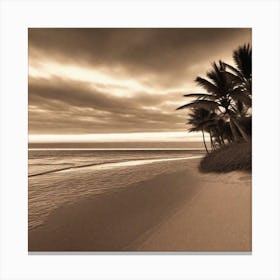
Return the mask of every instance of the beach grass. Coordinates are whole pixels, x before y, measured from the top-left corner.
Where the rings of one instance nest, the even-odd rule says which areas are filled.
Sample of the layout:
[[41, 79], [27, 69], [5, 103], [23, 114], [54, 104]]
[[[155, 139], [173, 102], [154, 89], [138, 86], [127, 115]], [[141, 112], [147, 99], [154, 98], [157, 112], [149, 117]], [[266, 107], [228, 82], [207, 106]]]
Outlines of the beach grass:
[[252, 166], [252, 147], [251, 142], [235, 142], [224, 146], [216, 150], [215, 150], [208, 154], [201, 160], [199, 168], [201, 172], [228, 172], [238, 170], [251, 172]]

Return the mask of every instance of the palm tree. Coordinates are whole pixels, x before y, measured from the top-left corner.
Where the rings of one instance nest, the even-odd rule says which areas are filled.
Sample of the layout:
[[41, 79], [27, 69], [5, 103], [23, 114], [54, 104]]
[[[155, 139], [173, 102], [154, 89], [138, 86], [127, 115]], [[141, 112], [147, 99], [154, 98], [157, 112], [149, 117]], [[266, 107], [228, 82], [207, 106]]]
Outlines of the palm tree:
[[235, 50], [233, 52], [233, 59], [235, 63], [236, 67], [234, 67], [228, 64], [224, 63], [226, 66], [242, 80], [250, 81], [252, 77], [252, 51], [251, 46], [250, 44], [246, 44], [242, 46], [240, 46]]
[[208, 79], [206, 79], [199, 77], [196, 78], [195, 82], [207, 91], [207, 93], [196, 93], [183, 95], [186, 97], [196, 97], [196, 100], [186, 104], [176, 109], [179, 110], [179, 109], [192, 108], [201, 108], [205, 109], [209, 111], [217, 112], [220, 116], [226, 120], [228, 119], [230, 124], [231, 129], [235, 140], [240, 139], [238, 131], [246, 141], [249, 141], [248, 137], [246, 133], [238, 121], [238, 116], [236, 108], [236, 99], [239, 100], [239, 97], [233, 98], [231, 95], [233, 88], [233, 79], [234, 75], [226, 71], [225, 64], [221, 61], [219, 61], [219, 64], [213, 63], [212, 66], [213, 69], [206, 74]]
[[227, 140], [228, 144], [229, 143], [233, 141], [233, 136], [231, 131], [229, 122], [226, 122], [223, 118], [219, 118], [216, 125], [217, 125], [218, 135], [220, 137], [222, 144], [225, 144]]
[[246, 44], [242, 46], [239, 46], [233, 53], [233, 58], [236, 68], [226, 63], [224, 63], [226, 69], [226, 73], [231, 76], [234, 85], [231, 94], [233, 98], [241, 100], [243, 104], [249, 108], [251, 108], [252, 104], [252, 50], [250, 44]]
[[[189, 128], [189, 132], [200, 131], [202, 132], [204, 146], [207, 153], [209, 153], [209, 151], [206, 144], [205, 137], [205, 132], [208, 131], [209, 133], [209, 126], [210, 128], [212, 124], [213, 126], [213, 114], [209, 111], [203, 108], [194, 108], [196, 109], [192, 109], [191, 114], [190, 112], [189, 117], [187, 123], [188, 124], [192, 126]], [[212, 138], [211, 141], [212, 143]]]
[[[239, 125], [244, 132], [246, 129], [246, 124], [242, 122], [242, 119], [251, 118], [252, 96], [252, 49], [250, 44], [244, 44], [243, 46], [239, 46], [233, 53], [233, 58], [236, 68], [228, 64], [224, 63], [226, 70], [226, 74], [230, 76], [232, 80], [233, 86], [230, 95], [236, 104], [235, 109], [236, 116], [237, 114], [239, 118]], [[246, 137], [248, 135], [247, 131], [246, 133]]]

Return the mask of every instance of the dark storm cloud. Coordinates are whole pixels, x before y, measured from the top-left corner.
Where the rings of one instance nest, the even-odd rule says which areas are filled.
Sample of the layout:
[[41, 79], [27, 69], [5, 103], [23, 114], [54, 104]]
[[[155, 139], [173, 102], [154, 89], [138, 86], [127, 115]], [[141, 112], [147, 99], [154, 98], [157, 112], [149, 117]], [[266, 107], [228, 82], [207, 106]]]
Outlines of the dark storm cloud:
[[35, 60], [44, 56], [63, 63], [71, 63], [82, 65], [86, 65], [94, 68], [103, 67], [116, 69], [117, 74], [121, 74], [132, 77], [134, 76], [146, 78], [148, 82], [154, 81], [160, 86], [165, 84], [180, 85], [182, 79], [186, 79], [193, 80], [193, 75], [192, 66], [206, 61], [209, 62], [213, 59], [223, 58], [224, 53], [230, 55], [232, 50], [240, 44], [246, 43], [250, 41], [250, 29], [210, 29], [205, 28], [201, 29], [128, 29], [90, 29], [42, 29], [29, 29], [29, 56]]
[[[164, 109], [166, 106], [166, 101], [171, 97], [159, 98], [146, 93], [138, 94], [135, 96], [120, 98], [116, 96], [111, 96], [106, 92], [96, 90], [91, 84], [68, 80], [64, 80], [57, 78], [52, 78], [51, 82], [46, 79], [37, 79], [29, 78], [29, 125], [31, 133], [35, 133], [39, 127], [41, 132], [51, 131], [54, 133], [60, 133], [62, 128], [65, 133], [73, 131], [83, 133], [135, 132], [136, 131], [165, 131], [173, 128], [180, 123], [181, 119], [179, 114], [170, 114], [169, 110]], [[175, 107], [171, 109], [174, 111]]]
[[[185, 130], [185, 112], [174, 111], [185, 100], [181, 98], [182, 93], [193, 90], [194, 86], [193, 80], [198, 75], [203, 75], [210, 66], [211, 61], [221, 59], [229, 59], [234, 49], [240, 45], [251, 41], [251, 29], [245, 29], [113, 29], [51, 29], [31, 28], [29, 32], [29, 133], [61, 134], [66, 133], [97, 133], [163, 131], [176, 131]], [[75, 67], [70, 71], [64, 71], [65, 66]], [[105, 78], [100, 79], [96, 73], [100, 73]], [[45, 63], [49, 63], [48, 69], [44, 68]], [[82, 68], [86, 73], [80, 71]]]

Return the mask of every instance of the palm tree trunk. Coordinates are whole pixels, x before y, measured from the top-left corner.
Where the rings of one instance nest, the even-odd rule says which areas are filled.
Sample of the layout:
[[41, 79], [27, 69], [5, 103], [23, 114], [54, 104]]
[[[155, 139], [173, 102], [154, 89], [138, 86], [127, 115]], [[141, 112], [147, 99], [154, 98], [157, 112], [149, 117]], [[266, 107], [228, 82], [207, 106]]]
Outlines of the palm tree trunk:
[[214, 149], [215, 151], [215, 149], [212, 136], [211, 129], [209, 133], [210, 133], [211, 147], [213, 152]]
[[204, 146], [207, 153], [208, 155], [209, 152], [207, 148], [206, 142], [205, 141], [204, 130], [202, 130], [203, 140]]
[[251, 140], [250, 139], [242, 127], [238, 122], [237, 120], [233, 120], [233, 121], [235, 125], [238, 129], [240, 133], [241, 134], [243, 139], [247, 142]]
[[220, 147], [222, 144], [220, 133], [216, 130], [215, 132], [216, 136], [216, 138], [215, 138], [218, 145]]
[[233, 140], [236, 141], [237, 141], [241, 138], [240, 137], [237, 130], [235, 125], [231, 117], [230, 119], [230, 123], [229, 121], [230, 125], [230, 128], [233, 136]]

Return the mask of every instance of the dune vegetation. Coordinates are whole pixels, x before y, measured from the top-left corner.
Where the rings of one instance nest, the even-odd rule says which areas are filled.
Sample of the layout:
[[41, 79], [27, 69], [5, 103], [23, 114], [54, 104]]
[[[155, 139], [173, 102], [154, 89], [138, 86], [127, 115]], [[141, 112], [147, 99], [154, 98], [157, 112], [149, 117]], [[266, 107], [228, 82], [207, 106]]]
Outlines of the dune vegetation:
[[[185, 94], [184, 97], [188, 98], [189, 102], [178, 108], [176, 110], [187, 109], [188, 113], [187, 123], [189, 131], [201, 131], [206, 152], [206, 156], [202, 160], [200, 166], [201, 171], [220, 172], [226, 172], [236, 170], [251, 171], [251, 148], [252, 126], [252, 50], [250, 44], [246, 44], [233, 51], [233, 60], [235, 65], [233, 66], [221, 60], [212, 64], [212, 68], [206, 73], [206, 78], [198, 77], [194, 81], [202, 88], [202, 92]], [[205, 140], [207, 134], [209, 141]]]

